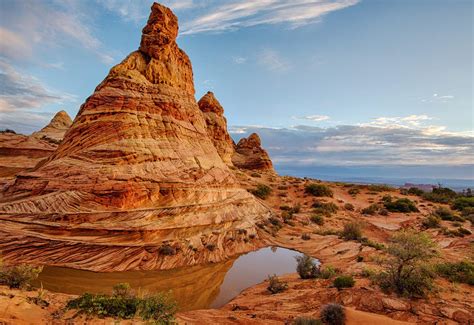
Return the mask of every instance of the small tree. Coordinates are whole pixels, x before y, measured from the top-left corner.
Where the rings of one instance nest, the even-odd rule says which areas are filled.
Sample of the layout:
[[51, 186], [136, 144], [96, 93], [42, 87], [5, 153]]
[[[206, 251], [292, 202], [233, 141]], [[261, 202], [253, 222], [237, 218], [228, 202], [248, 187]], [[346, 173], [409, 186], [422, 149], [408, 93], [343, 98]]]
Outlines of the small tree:
[[313, 258], [307, 255], [302, 255], [304, 256], [295, 256], [295, 258], [297, 262], [297, 269], [296, 269], [301, 278], [304, 279], [315, 278], [319, 276], [320, 272], [319, 266], [318, 266]]
[[389, 291], [393, 291], [400, 295], [411, 296], [424, 296], [427, 290], [431, 289], [432, 285], [432, 274], [427, 267], [428, 262], [437, 255], [436, 246], [426, 234], [422, 233], [418, 233], [412, 230], [403, 230], [394, 235], [391, 239], [387, 251], [392, 256], [385, 261], [385, 271], [379, 274], [379, 282], [382, 289]]

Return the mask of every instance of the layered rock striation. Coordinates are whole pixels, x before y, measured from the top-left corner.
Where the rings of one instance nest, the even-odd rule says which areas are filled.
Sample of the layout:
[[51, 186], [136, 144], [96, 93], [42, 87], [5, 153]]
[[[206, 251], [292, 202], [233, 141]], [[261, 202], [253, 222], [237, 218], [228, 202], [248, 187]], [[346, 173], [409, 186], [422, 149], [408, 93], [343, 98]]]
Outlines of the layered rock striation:
[[98, 271], [107, 271], [174, 268], [178, 266], [220, 261], [232, 255], [251, 250], [262, 245], [256, 223], [270, 215], [269, 209], [240, 187], [208, 135], [205, 118], [194, 97], [193, 74], [190, 59], [177, 45], [178, 24], [176, 16], [166, 7], [154, 3], [148, 22], [143, 31], [140, 47], [112, 69], [82, 106], [76, 118], [56, 151], [42, 164], [33, 171], [19, 174], [13, 184], [4, 190], [0, 199], [0, 251], [5, 261], [63, 266]]
[[199, 108], [203, 112], [209, 136], [217, 150], [219, 155], [227, 165], [232, 165], [232, 157], [235, 151], [234, 148], [234, 143], [227, 130], [227, 122], [224, 116], [224, 109], [216, 98], [213, 93], [209, 91], [198, 101]]
[[39, 131], [32, 134], [32, 137], [42, 140], [48, 141], [57, 144], [61, 142], [65, 134], [72, 124], [72, 121], [69, 115], [63, 110], [55, 114], [55, 115], [48, 125], [43, 128]]
[[248, 138], [243, 138], [239, 141], [235, 147], [235, 152], [232, 158], [232, 161], [235, 166], [239, 168], [246, 169], [266, 171], [273, 171], [273, 165], [271, 160], [267, 152], [262, 148], [261, 143], [260, 137], [256, 133], [252, 133]]

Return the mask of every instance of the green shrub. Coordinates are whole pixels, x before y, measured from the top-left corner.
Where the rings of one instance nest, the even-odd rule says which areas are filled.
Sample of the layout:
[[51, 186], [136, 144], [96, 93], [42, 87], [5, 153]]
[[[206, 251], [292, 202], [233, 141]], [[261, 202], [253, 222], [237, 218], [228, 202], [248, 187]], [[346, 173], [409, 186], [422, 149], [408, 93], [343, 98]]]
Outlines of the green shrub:
[[379, 192], [392, 191], [395, 189], [391, 186], [390, 186], [383, 184], [370, 184], [372, 185], [368, 185], [367, 190], [371, 192]]
[[384, 201], [384, 205], [387, 210], [391, 212], [402, 212], [404, 213], [417, 212], [419, 211], [415, 204], [410, 200], [407, 198], [401, 198], [394, 201], [390, 200], [386, 200]]
[[417, 232], [413, 230], [402, 230], [391, 237], [387, 252], [390, 256], [385, 262], [385, 270], [379, 274], [377, 280], [380, 286], [384, 291], [395, 292], [400, 295], [409, 297], [424, 296], [432, 287], [433, 274], [427, 267], [430, 260], [437, 255], [436, 246], [426, 234]]
[[135, 317], [139, 317], [146, 321], [150, 320], [160, 324], [171, 324], [174, 319], [174, 315], [176, 311], [176, 304], [170, 296], [162, 293], [141, 298], [135, 296], [130, 292], [128, 284], [119, 284], [114, 287], [114, 294], [112, 295], [85, 293], [79, 297], [69, 301], [66, 306], [67, 309], [75, 309], [84, 314], [102, 317], [113, 317], [125, 319], [131, 319]]
[[305, 192], [314, 196], [321, 197], [331, 197], [333, 196], [333, 192], [328, 186], [321, 184], [317, 184], [313, 183], [305, 186]]
[[361, 225], [357, 222], [349, 222], [344, 225], [341, 236], [343, 238], [346, 240], [358, 240], [362, 238], [362, 232]]
[[379, 211], [379, 215], [386, 216], [390, 215], [389, 214], [389, 211], [385, 208], [381, 208]]
[[271, 276], [268, 276], [269, 286], [268, 284], [267, 290], [271, 292], [273, 294], [279, 293], [286, 290], [288, 287], [287, 283], [279, 280], [279, 279], [275, 274]]
[[376, 276], [376, 272], [372, 269], [368, 268], [364, 268], [361, 272], [360, 275], [363, 277], [372, 279], [373, 278]]
[[354, 211], [354, 205], [350, 203], [345, 203], [344, 205], [344, 209], [350, 211]]
[[457, 197], [452, 204], [452, 208], [459, 211], [462, 211], [467, 208], [474, 208], [474, 197]]
[[440, 227], [440, 220], [441, 220], [437, 215], [431, 214], [430, 213], [422, 222], [422, 227], [426, 229], [431, 228], [436, 228]]
[[319, 277], [323, 279], [329, 279], [336, 275], [337, 272], [336, 271], [332, 266], [327, 266], [323, 268], [320, 268], [320, 273]]
[[434, 214], [443, 220], [449, 221], [453, 221], [455, 218], [453, 212], [448, 208], [441, 206], [439, 206], [434, 212]]
[[296, 256], [295, 258], [297, 262], [297, 267], [296, 269], [300, 277], [300, 278], [305, 279], [315, 278], [319, 276], [320, 274], [320, 270], [318, 265], [317, 265], [315, 260], [311, 257], [307, 255], [302, 255], [304, 256]]
[[420, 196], [424, 194], [425, 192], [422, 190], [418, 188], [414, 187], [410, 187], [407, 192], [408, 194], [413, 195]]
[[436, 271], [440, 276], [444, 277], [453, 282], [466, 283], [474, 286], [474, 263], [467, 261], [462, 261], [460, 262], [448, 262], [436, 265]]
[[318, 319], [306, 317], [299, 317], [295, 319], [294, 319], [292, 324], [295, 325], [323, 325], [323, 323]]
[[352, 195], [350, 196], [355, 196], [360, 193], [360, 190], [357, 188], [352, 188], [348, 190], [348, 194]]
[[370, 247], [374, 248], [377, 250], [381, 250], [385, 248], [384, 244], [376, 242], [373, 241], [365, 237], [363, 237], [359, 239], [359, 242], [364, 245]]
[[328, 304], [323, 306], [322, 307], [320, 313], [320, 318], [323, 323], [327, 325], [344, 325], [345, 323], [346, 317], [344, 307], [338, 304]]
[[280, 228], [282, 227], [282, 223], [280, 219], [272, 216], [268, 220], [272, 225], [278, 227], [276, 228]]
[[334, 287], [335, 287], [339, 290], [343, 288], [346, 288], [353, 287], [355, 283], [355, 281], [352, 276], [348, 275], [342, 275], [344, 276], [340, 276], [334, 279], [333, 283]]
[[377, 204], [371, 204], [371, 205], [361, 210], [362, 214], [369, 215], [374, 215], [378, 212], [379, 208], [379, 205]]
[[311, 221], [316, 224], [321, 226], [322, 225], [324, 224], [324, 217], [320, 215], [312, 215], [310, 218]]
[[255, 189], [251, 190], [251, 193], [257, 197], [261, 199], [265, 199], [271, 194], [272, 190], [271, 188], [266, 185], [262, 184], [259, 184]]
[[331, 202], [326, 203], [324, 202], [317, 201], [312, 204], [312, 205], [314, 213], [322, 214], [323, 215], [327, 217], [330, 217], [333, 213], [337, 213], [338, 209], [337, 205]]
[[42, 271], [42, 267], [36, 267], [29, 265], [23, 264], [11, 266], [5, 266], [0, 263], [0, 284], [6, 285], [11, 288], [28, 289], [31, 287], [31, 283], [35, 280]]
[[456, 192], [448, 188], [438, 187], [440, 188], [435, 188], [430, 192], [426, 192], [421, 196], [425, 199], [432, 202], [439, 203], [443, 203], [445, 204], [450, 202], [455, 198], [456, 198], [457, 194]]

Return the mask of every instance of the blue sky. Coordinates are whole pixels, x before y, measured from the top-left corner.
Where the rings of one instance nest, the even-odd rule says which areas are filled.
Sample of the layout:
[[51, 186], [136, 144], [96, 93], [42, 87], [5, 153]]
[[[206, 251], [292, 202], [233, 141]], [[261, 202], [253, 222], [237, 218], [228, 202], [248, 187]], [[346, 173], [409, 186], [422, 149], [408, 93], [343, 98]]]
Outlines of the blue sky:
[[[197, 99], [211, 89], [223, 105], [234, 139], [257, 130], [276, 164], [335, 165], [386, 165], [451, 166], [470, 165], [474, 159], [473, 134], [472, 0], [229, 0], [169, 0], [162, 3], [173, 8], [180, 21], [179, 45], [187, 52], [193, 63]], [[114, 65], [138, 47], [142, 28], [147, 18], [152, 1], [101, 0], [29, 1], [0, 0], [0, 128], [10, 128], [27, 133], [42, 127], [57, 110], [64, 109], [72, 116]], [[474, 178], [473, 169], [468, 167], [465, 177]]]

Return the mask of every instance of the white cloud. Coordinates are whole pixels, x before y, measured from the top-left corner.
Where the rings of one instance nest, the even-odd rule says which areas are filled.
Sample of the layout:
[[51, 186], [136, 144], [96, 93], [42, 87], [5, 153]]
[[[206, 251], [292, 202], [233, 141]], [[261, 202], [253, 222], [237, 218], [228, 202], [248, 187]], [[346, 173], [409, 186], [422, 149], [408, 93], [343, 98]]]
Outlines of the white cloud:
[[257, 1], [251, 0], [240, 0], [224, 4], [213, 8], [203, 15], [184, 23], [182, 35], [206, 32], [219, 32], [253, 26], [267, 24], [277, 24], [284, 23], [293, 28], [320, 21], [321, 17], [333, 11], [339, 10], [357, 4], [360, 0], [261, 0]]
[[330, 119], [330, 117], [326, 115], [308, 115], [310, 116], [306, 116], [302, 117], [302, 119], [314, 121], [316, 122], [328, 120]]
[[259, 64], [263, 66], [269, 70], [272, 71], [284, 72], [290, 69], [290, 65], [288, 61], [284, 58], [276, 51], [272, 49], [262, 49], [258, 55], [257, 59]]
[[453, 95], [441, 95], [437, 93], [435, 93], [429, 98], [425, 98], [421, 99], [421, 102], [426, 103], [446, 103], [451, 100], [455, 98], [455, 96]]
[[246, 63], [247, 59], [247, 58], [239, 56], [234, 56], [233, 55], [232, 60], [235, 64], [242, 64]]

